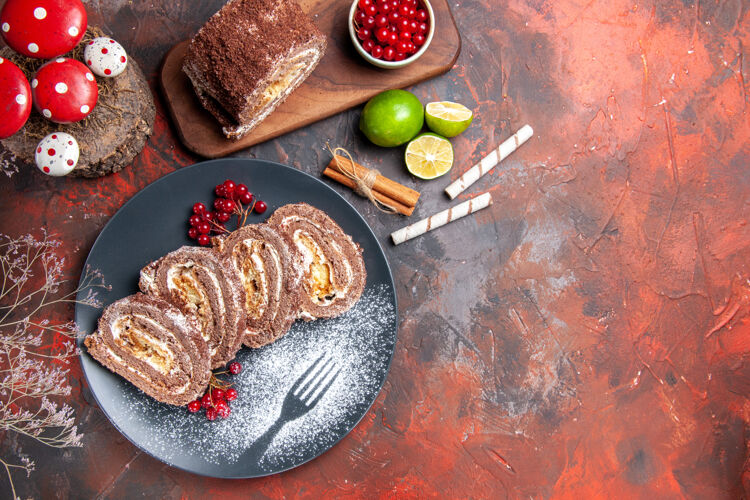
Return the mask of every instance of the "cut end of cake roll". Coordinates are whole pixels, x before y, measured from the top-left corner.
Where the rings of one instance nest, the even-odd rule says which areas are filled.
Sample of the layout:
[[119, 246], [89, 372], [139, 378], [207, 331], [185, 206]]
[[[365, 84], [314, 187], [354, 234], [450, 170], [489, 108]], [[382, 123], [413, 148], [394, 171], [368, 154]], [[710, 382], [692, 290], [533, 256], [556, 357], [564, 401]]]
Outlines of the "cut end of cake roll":
[[242, 283], [245, 291], [245, 303], [246, 325], [243, 343], [247, 346], [255, 348], [271, 343], [285, 334], [297, 316], [300, 276], [298, 263], [294, 260], [296, 256], [290, 241], [267, 224], [255, 224], [242, 227], [224, 238], [214, 240], [217, 250], [221, 252], [230, 260]]
[[276, 227], [292, 241], [298, 254], [301, 256], [302, 278], [300, 285], [300, 318], [307, 320], [335, 317], [349, 310], [359, 299], [364, 289], [366, 281], [366, 271], [362, 255], [362, 250], [343, 229], [321, 210], [304, 203], [284, 205], [276, 210], [267, 223]]
[[113, 372], [123, 377], [152, 398], [171, 405], [182, 406], [202, 395], [208, 385], [211, 373], [208, 349], [208, 345], [201, 335], [198, 325], [193, 317], [183, 314], [179, 309], [162, 299], [138, 293], [114, 302], [105, 309], [99, 321], [98, 330], [83, 341], [92, 357]]
[[201, 333], [208, 346], [212, 369], [221, 367], [234, 358], [241, 346], [245, 327], [245, 294], [243, 285], [229, 260], [214, 249], [188, 246], [184, 246], [170, 253], [141, 270], [139, 284], [141, 291], [150, 295], [160, 297], [178, 307], [183, 313], [193, 315], [198, 322]]
[[182, 69], [189, 78], [202, 105], [217, 118], [227, 138], [239, 139], [254, 128], [288, 97], [313, 71], [323, 56], [327, 40], [296, 2], [289, 0], [231, 0], [209, 20], [191, 41]]

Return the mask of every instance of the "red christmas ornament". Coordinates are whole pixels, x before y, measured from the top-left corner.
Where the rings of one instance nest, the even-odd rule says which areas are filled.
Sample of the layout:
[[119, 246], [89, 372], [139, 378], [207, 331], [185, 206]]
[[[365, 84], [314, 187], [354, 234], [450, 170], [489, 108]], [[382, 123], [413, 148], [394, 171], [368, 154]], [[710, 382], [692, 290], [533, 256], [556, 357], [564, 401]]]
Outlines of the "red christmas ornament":
[[52, 58], [67, 53], [77, 45], [85, 33], [87, 25], [87, 13], [80, 0], [8, 0], [0, 13], [0, 32], [8, 45], [17, 52], [29, 57], [45, 59]]
[[58, 58], [40, 67], [31, 82], [32, 94], [35, 108], [46, 118], [57, 123], [71, 123], [79, 121], [88, 116], [95, 106], [98, 98], [98, 89], [94, 76], [88, 68], [80, 62], [70, 58]]
[[0, 139], [7, 138], [14, 134], [24, 126], [30, 114], [32, 103], [30, 86], [23, 72], [13, 63], [6, 59], [0, 58], [0, 114], [3, 118], [0, 122]]

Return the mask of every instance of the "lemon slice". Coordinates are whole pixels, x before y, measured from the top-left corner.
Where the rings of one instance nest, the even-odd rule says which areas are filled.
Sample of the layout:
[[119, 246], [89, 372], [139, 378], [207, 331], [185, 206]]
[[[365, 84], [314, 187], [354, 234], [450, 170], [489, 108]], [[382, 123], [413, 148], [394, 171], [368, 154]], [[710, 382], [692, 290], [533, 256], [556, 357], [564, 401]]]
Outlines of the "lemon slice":
[[452, 145], [447, 139], [436, 134], [428, 133], [424, 133], [411, 141], [407, 146], [405, 154], [405, 160], [408, 171], [419, 178], [428, 180], [433, 179], [442, 175], [449, 171], [452, 167], [454, 158]]
[[428, 127], [433, 131], [445, 137], [453, 137], [460, 134], [468, 128], [473, 119], [473, 112], [465, 106], [461, 104], [448, 101], [428, 103], [425, 109], [425, 119]]

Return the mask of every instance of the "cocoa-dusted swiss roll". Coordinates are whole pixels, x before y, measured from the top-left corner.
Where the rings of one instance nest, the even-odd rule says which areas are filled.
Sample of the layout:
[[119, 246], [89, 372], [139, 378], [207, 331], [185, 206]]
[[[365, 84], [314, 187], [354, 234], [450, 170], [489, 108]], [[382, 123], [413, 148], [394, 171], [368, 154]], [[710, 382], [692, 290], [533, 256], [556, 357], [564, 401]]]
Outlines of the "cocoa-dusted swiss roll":
[[215, 240], [216, 248], [230, 259], [245, 289], [245, 301], [246, 325], [243, 343], [249, 347], [259, 347], [275, 341], [286, 333], [297, 316], [297, 306], [300, 277], [300, 267], [293, 260], [296, 256], [290, 241], [267, 224], [255, 224], [241, 227], [224, 238]]
[[207, 343], [200, 334], [195, 318], [182, 313], [179, 309], [162, 299], [138, 293], [115, 302], [105, 308], [96, 332], [85, 339], [84, 343], [90, 355], [106, 367], [129, 381], [148, 395], [159, 401], [178, 406], [184, 405], [202, 395], [208, 385], [211, 374]]
[[285, 205], [277, 209], [268, 221], [291, 239], [303, 259], [303, 277], [301, 282], [300, 307], [300, 317], [306, 320], [335, 317], [345, 312], [355, 304], [361, 295], [366, 282], [366, 271], [362, 255], [362, 250], [343, 229], [321, 210], [305, 203]]
[[213, 249], [189, 246], [184, 246], [151, 263], [140, 272], [139, 288], [145, 293], [163, 298], [178, 307], [186, 314], [193, 314], [198, 321], [201, 332], [208, 345], [212, 368], [221, 367], [234, 358], [241, 346], [245, 327], [245, 291], [239, 278], [228, 258]]

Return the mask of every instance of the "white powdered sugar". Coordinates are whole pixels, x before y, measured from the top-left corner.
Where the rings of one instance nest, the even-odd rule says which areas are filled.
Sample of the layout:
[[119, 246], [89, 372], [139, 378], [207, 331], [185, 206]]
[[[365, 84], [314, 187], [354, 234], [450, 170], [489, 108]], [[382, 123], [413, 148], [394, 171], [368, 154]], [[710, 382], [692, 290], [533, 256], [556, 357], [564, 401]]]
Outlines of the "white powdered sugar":
[[[349, 312], [337, 318], [307, 322], [297, 321], [286, 335], [274, 343], [259, 349], [242, 349], [236, 358], [244, 368], [238, 376], [220, 376], [232, 381], [239, 394], [238, 399], [230, 403], [231, 414], [226, 420], [206, 421], [204, 411], [192, 415], [184, 408], [177, 408], [157, 402], [131, 386], [126, 386], [127, 396], [115, 423], [146, 451], [173, 465], [187, 467], [187, 463], [198, 465], [202, 462], [214, 469], [218, 466], [247, 462], [248, 475], [255, 475], [291, 467], [326, 450], [345, 434], [364, 413], [378, 393], [395, 343], [396, 314], [392, 289], [384, 284], [367, 288], [358, 302]], [[306, 414], [283, 425], [259, 461], [255, 451], [247, 451], [279, 418], [283, 401], [293, 384], [322, 354], [331, 359], [340, 370], [338, 377], [316, 406]], [[140, 429], [138, 436], [127, 429]]]

